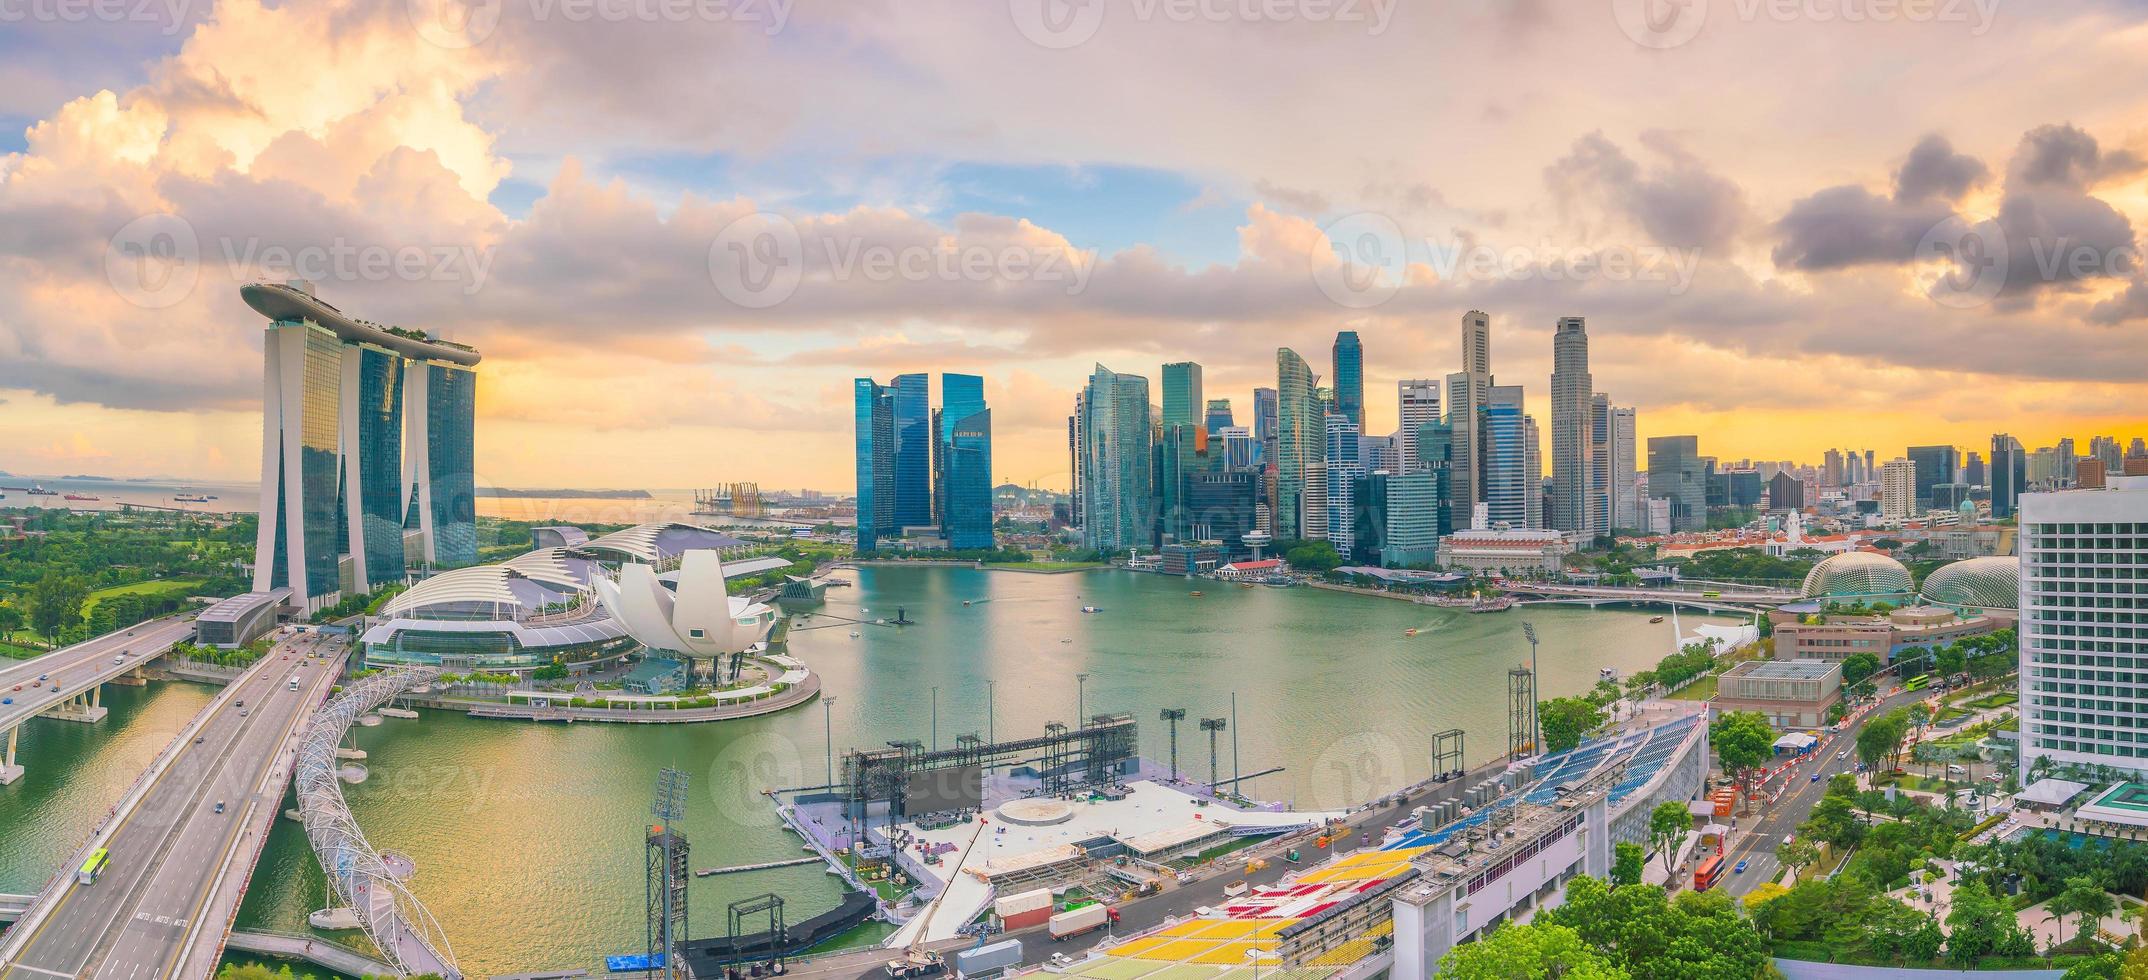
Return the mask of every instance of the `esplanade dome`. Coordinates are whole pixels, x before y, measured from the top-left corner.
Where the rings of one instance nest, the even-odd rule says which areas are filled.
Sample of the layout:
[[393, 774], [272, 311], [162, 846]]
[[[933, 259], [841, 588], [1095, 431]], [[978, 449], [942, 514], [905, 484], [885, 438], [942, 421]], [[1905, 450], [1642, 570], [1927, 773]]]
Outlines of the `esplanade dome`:
[[1832, 555], [1815, 565], [1804, 579], [1802, 592], [1805, 597], [1827, 599], [1869, 597], [1906, 596], [1913, 591], [1913, 582], [1907, 568], [1892, 557], [1872, 552], [1851, 551]]

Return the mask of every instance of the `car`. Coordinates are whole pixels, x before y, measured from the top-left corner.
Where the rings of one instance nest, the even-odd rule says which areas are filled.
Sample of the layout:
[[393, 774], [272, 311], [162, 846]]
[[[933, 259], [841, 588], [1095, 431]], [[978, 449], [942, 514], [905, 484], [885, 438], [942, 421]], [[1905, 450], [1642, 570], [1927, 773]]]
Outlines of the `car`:
[[32, 688], [41, 688], [43, 684], [42, 678], [40, 680], [32, 682]]
[[1845, 760], [1850, 752], [1846, 749], [1845, 749], [1838, 752], [1837, 757], [1838, 760]]
[[1820, 781], [1822, 774], [1817, 772], [1811, 774], [1810, 781], [1816, 783]]
[[1737, 874], [1742, 873], [1746, 868], [1749, 861], [1742, 859], [1733, 867], [1733, 874]]
[[45, 674], [40, 674], [37, 679], [40, 682], [44, 681], [49, 680], [49, 675]]
[[245, 703], [244, 699], [236, 699], [236, 706], [240, 708], [245, 708]]
[[246, 717], [250, 710], [242, 707], [238, 709], [239, 716]]
[[203, 744], [205, 741], [205, 737], [197, 735], [193, 740], [193, 744]]
[[213, 812], [217, 814], [224, 814], [226, 807], [225, 802], [221, 800], [217, 800], [214, 806]]
[[11, 697], [6, 698], [0, 698], [0, 705], [12, 705], [13, 701]]
[[114, 655], [111, 661], [112, 664], [117, 665], [123, 663], [123, 657], [119, 655]]
[[18, 684], [14, 686], [13, 690], [19, 692], [23, 690], [22, 684]]
[[1050, 955], [1049, 961], [1053, 966], [1063, 968], [1071, 965], [1076, 961], [1064, 953], [1056, 952]]

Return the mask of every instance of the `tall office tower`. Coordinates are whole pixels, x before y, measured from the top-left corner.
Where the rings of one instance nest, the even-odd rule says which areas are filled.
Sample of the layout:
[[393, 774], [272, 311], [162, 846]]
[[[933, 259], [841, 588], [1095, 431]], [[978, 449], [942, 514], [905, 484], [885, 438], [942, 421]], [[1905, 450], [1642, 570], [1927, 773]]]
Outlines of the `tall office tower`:
[[1205, 405], [1201, 364], [1189, 361], [1166, 363], [1162, 367], [1163, 396], [1161, 422], [1165, 426], [1202, 424], [1201, 413]]
[[1447, 419], [1453, 430], [1453, 453], [1451, 461], [1451, 526], [1460, 529], [1472, 528], [1477, 505], [1484, 500], [1484, 439], [1481, 419], [1492, 383], [1490, 364], [1488, 314], [1473, 310], [1463, 314], [1461, 325], [1462, 370], [1447, 376]]
[[1357, 424], [1346, 416], [1339, 414], [1329, 414], [1323, 418], [1323, 454], [1327, 462], [1361, 469], [1365, 468], [1362, 453], [1362, 437]]
[[1958, 450], [1951, 445], [1910, 446], [1906, 456], [1916, 467], [1915, 502], [1920, 511], [1932, 508], [1934, 504], [1933, 488], [1938, 485], [1952, 483], [1959, 464]]
[[1400, 471], [1400, 433], [1392, 433], [1385, 436], [1359, 435], [1359, 461], [1367, 472], [1385, 470], [1391, 473]]
[[2109, 625], [2148, 623], [2148, 577], [2126, 576], [2124, 567], [2148, 552], [2148, 477], [2116, 476], [2105, 489], [2023, 494], [2019, 499], [2019, 686], [2023, 766], [2042, 756], [2060, 765], [2113, 766], [2139, 772], [2148, 767], [2148, 742], [2139, 735], [2142, 706], [2135, 692], [2148, 685], [2148, 630]]
[[1161, 438], [1156, 455], [1156, 495], [1161, 533], [1174, 542], [1190, 540], [1193, 520], [1187, 502], [1188, 490], [1195, 476], [1205, 473], [1222, 471], [1222, 447], [1209, 439], [1206, 429], [1199, 425], [1182, 424], [1161, 426]]
[[1339, 331], [1336, 336], [1332, 349], [1335, 411], [1352, 421], [1361, 431], [1365, 429], [1362, 345], [1356, 331]]
[[895, 535], [899, 529], [895, 519], [896, 471], [896, 438], [894, 418], [894, 390], [867, 378], [857, 378], [854, 383], [854, 408], [856, 484], [856, 548], [860, 551], [876, 550], [880, 538]]
[[2076, 470], [2076, 464], [2079, 458], [2075, 448], [2074, 438], [2067, 437], [2059, 440], [2056, 447], [2055, 468], [2055, 479], [2062, 482], [2070, 481]]
[[1614, 493], [1612, 524], [1614, 528], [1644, 530], [1645, 524], [1640, 495], [1638, 464], [1637, 419], [1636, 409], [1613, 407], [1611, 428], [1613, 444], [1611, 454], [1611, 468]]
[[1906, 519], [1924, 511], [1915, 496], [1920, 467], [1913, 459], [1898, 456], [1881, 467], [1879, 476], [1880, 490], [1880, 509], [1883, 517]]
[[[983, 379], [977, 375], [943, 373], [941, 377], [941, 408], [932, 412], [931, 486], [933, 523], [940, 524], [943, 536], [952, 533], [946, 527], [953, 504], [947, 484], [950, 471], [949, 457], [955, 428], [961, 421], [987, 408], [983, 392]], [[898, 407], [903, 399], [898, 391]]]
[[1236, 426], [1231, 400], [1227, 398], [1208, 399], [1206, 403], [1204, 423], [1209, 435], [1212, 439], [1218, 437], [1224, 429]]
[[1419, 468], [1416, 440], [1418, 430], [1424, 423], [1440, 420], [1441, 395], [1440, 382], [1433, 379], [1410, 379], [1397, 382], [1400, 450], [1399, 472], [1412, 472]]
[[1148, 503], [1152, 487], [1152, 428], [1148, 381], [1145, 377], [1118, 374], [1097, 363], [1083, 395], [1083, 424], [1084, 546], [1109, 552], [1152, 545], [1154, 524]]
[[896, 529], [928, 526], [934, 523], [935, 503], [932, 484], [936, 435], [932, 417], [929, 373], [911, 373], [896, 376], [890, 386], [893, 402], [895, 437], [895, 485], [891, 518]]
[[1070, 477], [1069, 508], [1069, 521], [1078, 530], [1082, 525], [1082, 511], [1081, 422], [1083, 415], [1083, 392], [1077, 392], [1074, 412], [1067, 418]]
[[1286, 347], [1277, 349], [1278, 389], [1276, 424], [1276, 464], [1277, 468], [1276, 537], [1285, 540], [1314, 536], [1309, 532], [1321, 529], [1305, 518], [1305, 496], [1309, 472], [1319, 470], [1324, 460], [1325, 422], [1317, 397], [1318, 380], [1302, 357]]
[[1254, 403], [1254, 416], [1253, 425], [1254, 435], [1257, 440], [1264, 443], [1271, 443], [1275, 440], [1278, 425], [1279, 397], [1277, 389], [1258, 387], [1253, 389]]
[[1972, 450], [1967, 453], [1964, 461], [1961, 482], [1973, 487], [1987, 487], [1987, 470], [1984, 458], [1978, 451]]
[[941, 531], [951, 549], [988, 549], [994, 547], [991, 465], [991, 415], [983, 396], [983, 381], [979, 376], [943, 373], [939, 448], [935, 455], [941, 468], [935, 477]]
[[345, 591], [361, 592], [405, 580], [405, 532], [417, 530], [425, 563], [450, 567], [476, 561], [474, 461], [475, 350], [410, 332], [394, 332], [350, 317], [314, 296], [309, 282], [287, 284], [250, 283], [240, 289], [243, 301], [270, 321], [264, 332], [262, 491], [253, 589], [291, 589], [291, 603], [310, 610], [331, 604]]
[[1553, 341], [1554, 369], [1551, 378], [1552, 475], [1553, 479], [1551, 526], [1559, 530], [1579, 533], [1591, 539], [1597, 531], [1592, 521], [1591, 503], [1595, 490], [1591, 469], [1593, 380], [1588, 367], [1588, 343], [1584, 317], [1561, 317], [1556, 323]]
[[1251, 429], [1243, 426], [1230, 426], [1221, 430], [1220, 435], [1211, 437], [1211, 442], [1220, 441], [1224, 449], [1224, 462], [1227, 469], [1250, 471], [1259, 466], [1258, 441], [1253, 437]]
[[1599, 393], [1592, 396], [1590, 418], [1590, 465], [1591, 492], [1588, 498], [1589, 502], [1591, 526], [1595, 534], [1608, 535], [1612, 533], [1611, 515], [1615, 494], [1611, 477], [1611, 453], [1613, 446], [1613, 434], [1611, 428], [1611, 407], [1608, 395]]
[[1540, 504], [1532, 505], [1531, 498], [1540, 496], [1540, 476], [1529, 469], [1531, 421], [1525, 416], [1523, 387], [1495, 385], [1488, 389], [1488, 398], [1480, 414], [1483, 466], [1482, 481], [1487, 520], [1493, 525], [1504, 524], [1517, 528], [1532, 527], [1531, 516], [1541, 517]]
[[1647, 441], [1648, 453], [1647, 483], [1649, 498], [1668, 501], [1670, 529], [1679, 532], [1704, 530], [1707, 525], [1706, 496], [1706, 478], [1703, 461], [1698, 451], [1696, 435], [1652, 437]]
[[1524, 428], [1525, 466], [1528, 482], [1528, 491], [1526, 499], [1526, 527], [1539, 529], [1547, 527], [1549, 504], [1548, 496], [1549, 484], [1543, 477], [1539, 426], [1533, 415], [1524, 414], [1523, 418]]
[[1381, 565], [1390, 521], [1390, 499], [1392, 474], [1383, 470], [1361, 473], [1353, 477], [1349, 511], [1351, 526], [1351, 549], [1347, 554], [1356, 564]]
[[1838, 487], [1845, 485], [1844, 457], [1840, 450], [1831, 448], [1825, 451], [1823, 455], [1821, 482], [1823, 486]]
[[2098, 435], [2091, 437], [2090, 444], [2089, 457], [2100, 460], [2104, 464], [2105, 473], [2118, 473], [2122, 471], [2123, 447], [2117, 439], [2109, 436]]
[[1876, 481], [1878, 473], [1878, 468], [1876, 460], [1876, 451], [1868, 449], [1863, 451], [1864, 466], [1863, 475], [1866, 482]]
[[1368, 471], [1361, 458], [1361, 437], [1356, 422], [1339, 412], [1325, 415], [1323, 455], [1325, 465], [1324, 498], [1327, 505], [1324, 537], [1343, 555], [1350, 556], [1354, 547], [1354, 481]]
[[1999, 433], [1991, 437], [1989, 452], [1989, 480], [1991, 513], [1994, 519], [2006, 518], [2014, 513], [2017, 500], [2026, 483], [2026, 455], [2021, 443], [2009, 434]]

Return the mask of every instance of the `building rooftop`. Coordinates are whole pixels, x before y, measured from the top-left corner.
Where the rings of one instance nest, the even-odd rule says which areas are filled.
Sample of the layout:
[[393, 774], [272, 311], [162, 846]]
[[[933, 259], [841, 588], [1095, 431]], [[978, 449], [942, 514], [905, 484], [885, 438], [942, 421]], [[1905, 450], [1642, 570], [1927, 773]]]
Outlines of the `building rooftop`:
[[449, 343], [353, 318], [305, 290], [280, 283], [253, 283], [240, 287], [241, 297], [250, 307], [273, 321], [296, 320], [310, 321], [332, 331], [341, 339], [373, 344], [412, 358], [443, 361], [472, 367], [481, 361], [481, 354], [467, 346]]
[[1839, 672], [1841, 668], [1839, 663], [1830, 661], [1797, 659], [1793, 660], [1757, 660], [1740, 663], [1726, 672], [1725, 676], [1734, 676], [1766, 679], [1807, 680], [1823, 679], [1831, 674]]

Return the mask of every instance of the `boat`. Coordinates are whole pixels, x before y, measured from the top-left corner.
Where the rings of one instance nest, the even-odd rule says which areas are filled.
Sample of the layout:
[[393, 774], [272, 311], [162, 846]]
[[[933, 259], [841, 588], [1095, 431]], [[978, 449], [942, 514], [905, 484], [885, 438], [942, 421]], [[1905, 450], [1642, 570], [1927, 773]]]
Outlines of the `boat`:
[[1064, 644], [1070, 644], [1072, 641], [1071, 637], [1063, 637], [1060, 642]]
[[972, 605], [972, 600], [963, 600], [963, 606], [968, 607]]
[[187, 494], [180, 494], [173, 497], [174, 503], [205, 503], [215, 499], [215, 497], [209, 495]]
[[1190, 593], [1191, 597], [1202, 597], [1204, 593], [1199, 590], [1195, 590]]
[[1413, 637], [1419, 634], [1419, 630], [1413, 627], [1404, 629], [1404, 635], [1407, 637]]
[[102, 500], [100, 496], [82, 494], [68, 493], [63, 496], [63, 500], [73, 501], [94, 502], [98, 502]]
[[1613, 681], [1617, 679], [1618, 673], [1615, 668], [1609, 666], [1600, 668], [1599, 673], [1600, 680]]
[[49, 490], [44, 488], [40, 485], [34, 485], [26, 491], [32, 496], [55, 496], [59, 494], [55, 491]]
[[1088, 614], [1101, 613], [1104, 608], [1096, 606], [1085, 605], [1080, 608], [1081, 613]]
[[848, 633], [851, 638], [857, 638], [861, 636], [861, 632], [853, 630]]
[[1649, 621], [1651, 624], [1664, 622], [1665, 617], [1660, 615], [1652, 617]]

